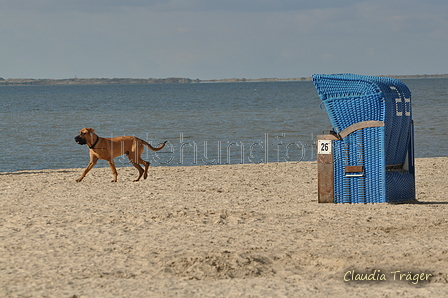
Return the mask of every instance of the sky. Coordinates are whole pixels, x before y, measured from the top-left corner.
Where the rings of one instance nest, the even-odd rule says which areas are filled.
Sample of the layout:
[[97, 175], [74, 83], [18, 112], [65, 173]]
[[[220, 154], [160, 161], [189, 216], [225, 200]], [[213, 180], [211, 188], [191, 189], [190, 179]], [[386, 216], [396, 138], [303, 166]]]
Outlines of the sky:
[[368, 75], [448, 74], [448, 0], [442, 0], [202, 0], [0, 0], [0, 78], [62, 79], [67, 78], [156, 78], [181, 77], [194, 79], [255, 78], [285, 78], [308, 77], [316, 73], [354, 73]]

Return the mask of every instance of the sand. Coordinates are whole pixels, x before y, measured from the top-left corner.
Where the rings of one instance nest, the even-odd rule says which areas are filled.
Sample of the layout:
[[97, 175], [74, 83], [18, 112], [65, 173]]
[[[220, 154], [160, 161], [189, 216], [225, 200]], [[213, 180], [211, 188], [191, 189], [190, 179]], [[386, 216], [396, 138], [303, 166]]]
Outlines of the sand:
[[[133, 183], [138, 173], [134, 168], [118, 168], [118, 183], [111, 183], [112, 176], [109, 168], [94, 168], [81, 183], [74, 182], [84, 169], [29, 171], [0, 174], [0, 297], [295, 297], [441, 297], [446, 295], [448, 279], [448, 157], [417, 159], [417, 198], [421, 204], [317, 204], [316, 162], [178, 167], [153, 167], [147, 180]], [[363, 276], [374, 280], [358, 281]]]

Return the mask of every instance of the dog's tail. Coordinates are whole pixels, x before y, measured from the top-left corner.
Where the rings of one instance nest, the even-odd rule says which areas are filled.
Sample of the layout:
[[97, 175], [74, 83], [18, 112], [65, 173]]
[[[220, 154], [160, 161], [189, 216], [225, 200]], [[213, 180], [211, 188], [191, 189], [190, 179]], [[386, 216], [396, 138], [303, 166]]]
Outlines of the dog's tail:
[[164, 148], [166, 143], [168, 142], [166, 140], [162, 145], [158, 147], [154, 147], [150, 144], [145, 141], [140, 139], [144, 145], [146, 145], [150, 150], [155, 151], [159, 151]]

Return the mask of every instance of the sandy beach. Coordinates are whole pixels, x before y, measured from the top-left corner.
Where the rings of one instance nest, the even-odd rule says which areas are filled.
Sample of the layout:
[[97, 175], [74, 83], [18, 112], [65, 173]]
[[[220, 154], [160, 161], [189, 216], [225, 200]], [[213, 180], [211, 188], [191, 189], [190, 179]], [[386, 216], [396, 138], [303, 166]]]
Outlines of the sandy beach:
[[[180, 167], [153, 167], [147, 180], [134, 183], [137, 173], [136, 168], [118, 168], [118, 183], [111, 183], [112, 175], [109, 168], [94, 168], [81, 183], [74, 182], [84, 169], [69, 169], [0, 173], [0, 297], [313, 297], [443, 297], [447, 294], [448, 272], [448, 157], [416, 159], [418, 204], [317, 204], [317, 163], [309, 162]], [[371, 280], [359, 281], [365, 275]]]

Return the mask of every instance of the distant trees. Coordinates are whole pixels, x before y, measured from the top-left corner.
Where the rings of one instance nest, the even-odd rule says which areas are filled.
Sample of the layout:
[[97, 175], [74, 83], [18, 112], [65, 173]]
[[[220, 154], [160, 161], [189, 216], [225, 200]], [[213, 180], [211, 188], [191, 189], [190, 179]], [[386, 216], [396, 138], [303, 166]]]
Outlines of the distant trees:
[[[268, 82], [291, 81], [311, 81], [311, 77], [283, 78], [284, 79], [274, 78], [264, 78], [252, 79], [240, 78], [220, 79], [200, 80], [199, 78], [194, 80], [187, 78], [172, 77], [170, 78], [158, 78], [160, 79], [152, 78], [144, 79], [122, 78], [81, 78], [59, 79], [5, 79], [0, 77], [0, 85], [79, 85], [124, 84], [176, 84], [199, 83], [228, 82], [228, 83], [251, 82]], [[399, 79], [412, 79], [435, 78], [448, 78], [448, 74], [438, 74], [434, 75], [418, 75], [390, 76]]]

